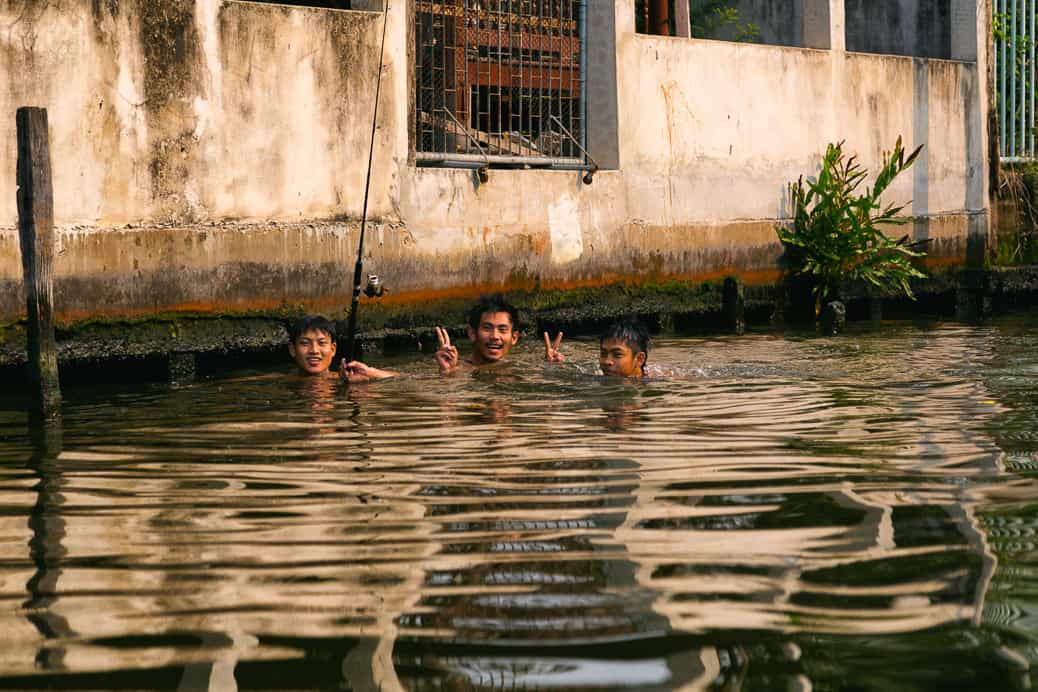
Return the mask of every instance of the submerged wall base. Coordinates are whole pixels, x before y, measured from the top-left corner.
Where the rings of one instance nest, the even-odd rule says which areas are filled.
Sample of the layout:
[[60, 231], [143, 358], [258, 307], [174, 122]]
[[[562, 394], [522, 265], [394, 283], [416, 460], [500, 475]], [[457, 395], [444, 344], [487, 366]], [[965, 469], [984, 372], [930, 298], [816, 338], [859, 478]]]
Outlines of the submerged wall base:
[[[674, 280], [638, 286], [619, 284], [564, 290], [511, 291], [507, 297], [520, 307], [526, 339], [536, 339], [540, 331], [561, 329], [571, 336], [592, 335], [621, 315], [637, 315], [655, 331], [666, 333], [725, 333], [730, 330], [724, 312], [723, 280], [696, 282]], [[182, 362], [184, 354], [257, 353], [280, 349], [287, 343], [285, 326], [301, 310], [287, 308], [263, 313], [224, 313], [220, 315], [167, 315], [139, 320], [71, 322], [58, 329], [59, 358], [62, 362], [89, 361], [101, 362], [160, 356]], [[1031, 308], [1038, 303], [1038, 266], [969, 269], [931, 267], [931, 277], [915, 286], [917, 300], [878, 298], [860, 287], [850, 287], [846, 296], [849, 319], [938, 317], [948, 319], [979, 319], [991, 314]], [[445, 297], [402, 312], [399, 305], [363, 301], [360, 314], [361, 338], [368, 350], [411, 350], [434, 345], [433, 326], [444, 325], [461, 337], [471, 296]], [[777, 282], [744, 285], [746, 322], [751, 326], [797, 324], [785, 286]], [[0, 367], [17, 367], [25, 362], [25, 324], [17, 322], [0, 327]], [[341, 335], [345, 332], [345, 312], [332, 313]]]

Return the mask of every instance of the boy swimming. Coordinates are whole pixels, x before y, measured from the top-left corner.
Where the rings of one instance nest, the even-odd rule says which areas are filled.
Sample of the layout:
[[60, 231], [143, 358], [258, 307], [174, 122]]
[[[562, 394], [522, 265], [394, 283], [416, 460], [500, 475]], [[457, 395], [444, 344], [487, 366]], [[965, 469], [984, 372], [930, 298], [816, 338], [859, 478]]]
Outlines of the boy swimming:
[[297, 366], [301, 375], [312, 376], [329, 376], [329, 370], [337, 349], [334, 326], [330, 320], [318, 315], [305, 315], [294, 321], [288, 328], [289, 343], [288, 348], [290, 355]]
[[617, 377], [646, 377], [645, 369], [649, 346], [649, 332], [638, 319], [624, 318], [610, 325], [600, 337], [600, 346], [599, 365], [603, 375]]
[[[469, 315], [467, 334], [473, 345], [473, 352], [465, 362], [469, 365], [480, 366], [502, 362], [519, 339], [519, 315], [516, 307], [506, 302], [502, 296], [483, 296], [471, 309]], [[447, 375], [457, 371], [461, 365], [457, 348], [451, 344], [450, 337], [446, 330], [440, 327], [435, 327], [439, 345], [435, 355], [441, 375]]]
[[[481, 297], [469, 312], [468, 336], [473, 345], [473, 352], [463, 363], [469, 366], [481, 366], [502, 362], [519, 339], [519, 316], [517, 308], [504, 300], [500, 295]], [[457, 348], [452, 344], [447, 329], [437, 326], [435, 330], [438, 340], [438, 347], [435, 356], [441, 375], [448, 375], [457, 371], [462, 364]], [[359, 361], [343, 362], [340, 371], [340, 378], [350, 383], [366, 382], [396, 376], [396, 372], [374, 368]]]
[[[299, 318], [288, 327], [289, 341], [288, 350], [301, 375], [315, 377], [335, 376], [329, 371], [337, 349], [334, 324], [330, 320], [318, 315], [306, 315]], [[352, 361], [348, 363], [343, 358], [338, 375], [344, 381], [350, 383], [359, 383], [396, 376], [396, 372], [370, 367], [359, 361]]]
[[[639, 320], [632, 318], [624, 318], [611, 324], [600, 336], [599, 366], [603, 375], [615, 377], [646, 377], [645, 368], [649, 346], [649, 332]], [[544, 335], [545, 347], [545, 360], [552, 362], [565, 362], [565, 357], [560, 350], [563, 335], [561, 331], [553, 341], [545, 331]]]

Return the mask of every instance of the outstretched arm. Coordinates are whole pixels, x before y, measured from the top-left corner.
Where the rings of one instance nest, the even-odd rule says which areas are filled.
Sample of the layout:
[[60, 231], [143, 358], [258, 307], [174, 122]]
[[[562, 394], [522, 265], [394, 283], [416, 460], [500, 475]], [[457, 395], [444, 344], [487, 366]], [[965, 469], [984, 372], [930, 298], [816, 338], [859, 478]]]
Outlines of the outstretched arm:
[[378, 369], [367, 365], [359, 361], [346, 362], [344, 358], [339, 369], [340, 379], [350, 384], [355, 384], [368, 382], [393, 377], [400, 374], [394, 371]]
[[438, 347], [435, 356], [439, 369], [441, 375], [447, 375], [451, 374], [457, 370], [459, 366], [459, 355], [456, 347], [451, 344], [450, 337], [446, 330], [438, 326], [435, 329], [438, 340]]
[[548, 332], [544, 332], [545, 354], [545, 360], [551, 362], [565, 362], [565, 355], [559, 351], [563, 337], [563, 332], [560, 331], [553, 342], [549, 337]]

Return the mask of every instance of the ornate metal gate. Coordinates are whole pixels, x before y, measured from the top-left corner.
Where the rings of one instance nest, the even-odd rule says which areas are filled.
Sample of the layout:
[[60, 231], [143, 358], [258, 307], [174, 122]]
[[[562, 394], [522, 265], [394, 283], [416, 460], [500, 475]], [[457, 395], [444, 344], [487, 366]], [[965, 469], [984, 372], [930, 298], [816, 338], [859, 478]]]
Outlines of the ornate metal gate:
[[416, 1], [416, 156], [419, 165], [495, 166], [587, 168], [584, 151], [585, 121], [584, 109], [586, 0], [445, 0], [438, 2]]

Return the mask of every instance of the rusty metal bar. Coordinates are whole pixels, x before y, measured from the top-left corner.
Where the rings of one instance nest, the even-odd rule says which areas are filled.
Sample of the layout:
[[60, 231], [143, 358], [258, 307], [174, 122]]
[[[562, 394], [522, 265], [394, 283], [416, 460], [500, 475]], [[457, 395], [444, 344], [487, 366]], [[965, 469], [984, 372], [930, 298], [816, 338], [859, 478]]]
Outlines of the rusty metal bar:
[[546, 167], [569, 170], [592, 170], [596, 167], [592, 164], [586, 163], [583, 158], [575, 157], [559, 157], [499, 155], [457, 154], [449, 155], [431, 152], [417, 152], [416, 159], [420, 165], [432, 165], [451, 161], [482, 165], [487, 164], [518, 165], [534, 167]]

